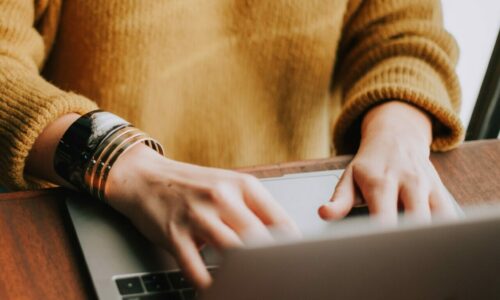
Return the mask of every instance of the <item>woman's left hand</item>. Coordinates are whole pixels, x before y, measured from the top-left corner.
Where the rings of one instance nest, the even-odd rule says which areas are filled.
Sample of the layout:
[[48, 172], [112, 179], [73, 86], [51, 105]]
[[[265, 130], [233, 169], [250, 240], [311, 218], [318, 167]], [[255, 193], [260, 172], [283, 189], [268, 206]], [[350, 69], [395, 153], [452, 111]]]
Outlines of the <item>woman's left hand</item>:
[[429, 222], [433, 215], [455, 218], [457, 214], [454, 205], [429, 158], [432, 138], [431, 122], [428, 116], [417, 108], [399, 101], [392, 101], [377, 106], [369, 111], [365, 116], [362, 123], [361, 141], [359, 149], [353, 160], [346, 169], [335, 190], [330, 202], [319, 208], [319, 215], [326, 220], [339, 219], [345, 217], [353, 206], [363, 200], [367, 205], [371, 215], [386, 223], [397, 224], [399, 208], [403, 208], [405, 214], [423, 222]]

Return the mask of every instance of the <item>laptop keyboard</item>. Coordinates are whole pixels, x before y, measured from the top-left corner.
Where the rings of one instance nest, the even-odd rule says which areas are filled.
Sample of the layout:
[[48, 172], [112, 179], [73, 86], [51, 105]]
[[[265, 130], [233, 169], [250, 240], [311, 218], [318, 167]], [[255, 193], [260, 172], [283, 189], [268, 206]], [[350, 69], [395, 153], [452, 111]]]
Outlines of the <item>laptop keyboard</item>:
[[[180, 271], [174, 271], [172, 272], [144, 273], [145, 274], [118, 276], [114, 279], [118, 290], [123, 300], [192, 300], [197, 298], [197, 294], [196, 291], [192, 285]], [[218, 268], [214, 267], [210, 267], [208, 269], [209, 273], [213, 276]]]

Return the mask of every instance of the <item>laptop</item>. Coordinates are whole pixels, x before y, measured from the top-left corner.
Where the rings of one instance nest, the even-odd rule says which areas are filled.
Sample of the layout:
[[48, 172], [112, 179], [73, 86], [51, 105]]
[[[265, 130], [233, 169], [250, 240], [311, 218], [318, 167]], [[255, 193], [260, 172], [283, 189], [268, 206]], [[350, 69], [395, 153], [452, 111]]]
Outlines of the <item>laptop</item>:
[[332, 223], [321, 220], [317, 215], [317, 208], [329, 199], [343, 170], [332, 170], [285, 175], [281, 177], [262, 179], [264, 185], [297, 223], [304, 234], [304, 239], [292, 241], [284, 239], [268, 245], [256, 245], [228, 252], [222, 257], [210, 248], [205, 248], [202, 252], [207, 267], [215, 279], [212, 287], [200, 296], [180, 271], [172, 256], [143, 237], [126, 218], [101, 203], [73, 197], [67, 200], [67, 205], [98, 299], [124, 299], [128, 300], [163, 299], [328, 299], [336, 298], [343, 299], [455, 299], [486, 298], [500, 295], [500, 259], [496, 259], [500, 254], [500, 209], [488, 209], [459, 220], [438, 222], [430, 225], [404, 224], [396, 228], [384, 228], [364, 217], [358, 217], [351, 220]]

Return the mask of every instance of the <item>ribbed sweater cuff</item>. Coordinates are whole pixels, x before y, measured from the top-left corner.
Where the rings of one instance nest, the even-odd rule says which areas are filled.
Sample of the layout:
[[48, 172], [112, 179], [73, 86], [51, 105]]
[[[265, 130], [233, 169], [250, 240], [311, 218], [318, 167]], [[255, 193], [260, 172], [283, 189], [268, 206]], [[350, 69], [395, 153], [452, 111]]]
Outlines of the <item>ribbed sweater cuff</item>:
[[337, 154], [352, 153], [356, 151], [360, 140], [360, 125], [364, 114], [374, 106], [381, 103], [392, 100], [397, 100], [406, 102], [416, 106], [431, 115], [433, 119], [433, 140], [431, 146], [432, 151], [445, 151], [455, 147], [464, 139], [464, 129], [457, 113], [458, 99], [451, 100], [450, 93], [454, 99], [459, 93], [458, 83], [453, 86], [446, 86], [438, 73], [425, 63], [414, 58], [406, 57], [397, 57], [386, 61], [360, 79], [346, 95], [345, 104], [335, 124], [334, 137], [334, 142]]
[[70, 113], [82, 114], [97, 108], [96, 104], [82, 96], [61, 91], [37, 76], [17, 73], [7, 79], [3, 77], [0, 83], [0, 96], [2, 100], [0, 104], [0, 147], [2, 154], [0, 158], [0, 169], [2, 173], [0, 177], [0, 184], [10, 190], [45, 188], [49, 184], [25, 175], [25, 165], [27, 157], [37, 138], [46, 126], [61, 116]]

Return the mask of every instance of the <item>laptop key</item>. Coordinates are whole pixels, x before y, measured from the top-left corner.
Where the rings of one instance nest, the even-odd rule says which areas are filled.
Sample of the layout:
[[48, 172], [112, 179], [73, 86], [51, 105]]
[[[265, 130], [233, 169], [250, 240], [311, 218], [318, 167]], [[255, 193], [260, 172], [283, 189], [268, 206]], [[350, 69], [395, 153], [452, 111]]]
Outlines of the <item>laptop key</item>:
[[116, 279], [116, 283], [119, 291], [121, 295], [126, 295], [130, 294], [143, 293], [144, 291], [140, 281], [139, 277], [127, 277], [129, 278]]
[[349, 212], [347, 216], [348, 217], [365, 216], [369, 215], [369, 211], [368, 206], [354, 206]]
[[177, 291], [172, 291], [174, 292], [160, 293], [136, 296], [125, 297], [121, 299], [123, 300], [183, 300], [181, 294]]
[[182, 294], [184, 298], [184, 300], [195, 300], [197, 297], [196, 291], [193, 289], [184, 289], [186, 290], [182, 290]]
[[170, 285], [167, 278], [167, 275], [163, 273], [157, 273], [155, 274], [151, 274], [142, 276], [142, 279], [145, 287], [148, 292], [155, 292], [166, 291], [170, 290]]
[[170, 280], [170, 281], [175, 289], [191, 288], [193, 287], [192, 285], [184, 275], [180, 272], [176, 272], [174, 273], [169, 273], [168, 276]]

